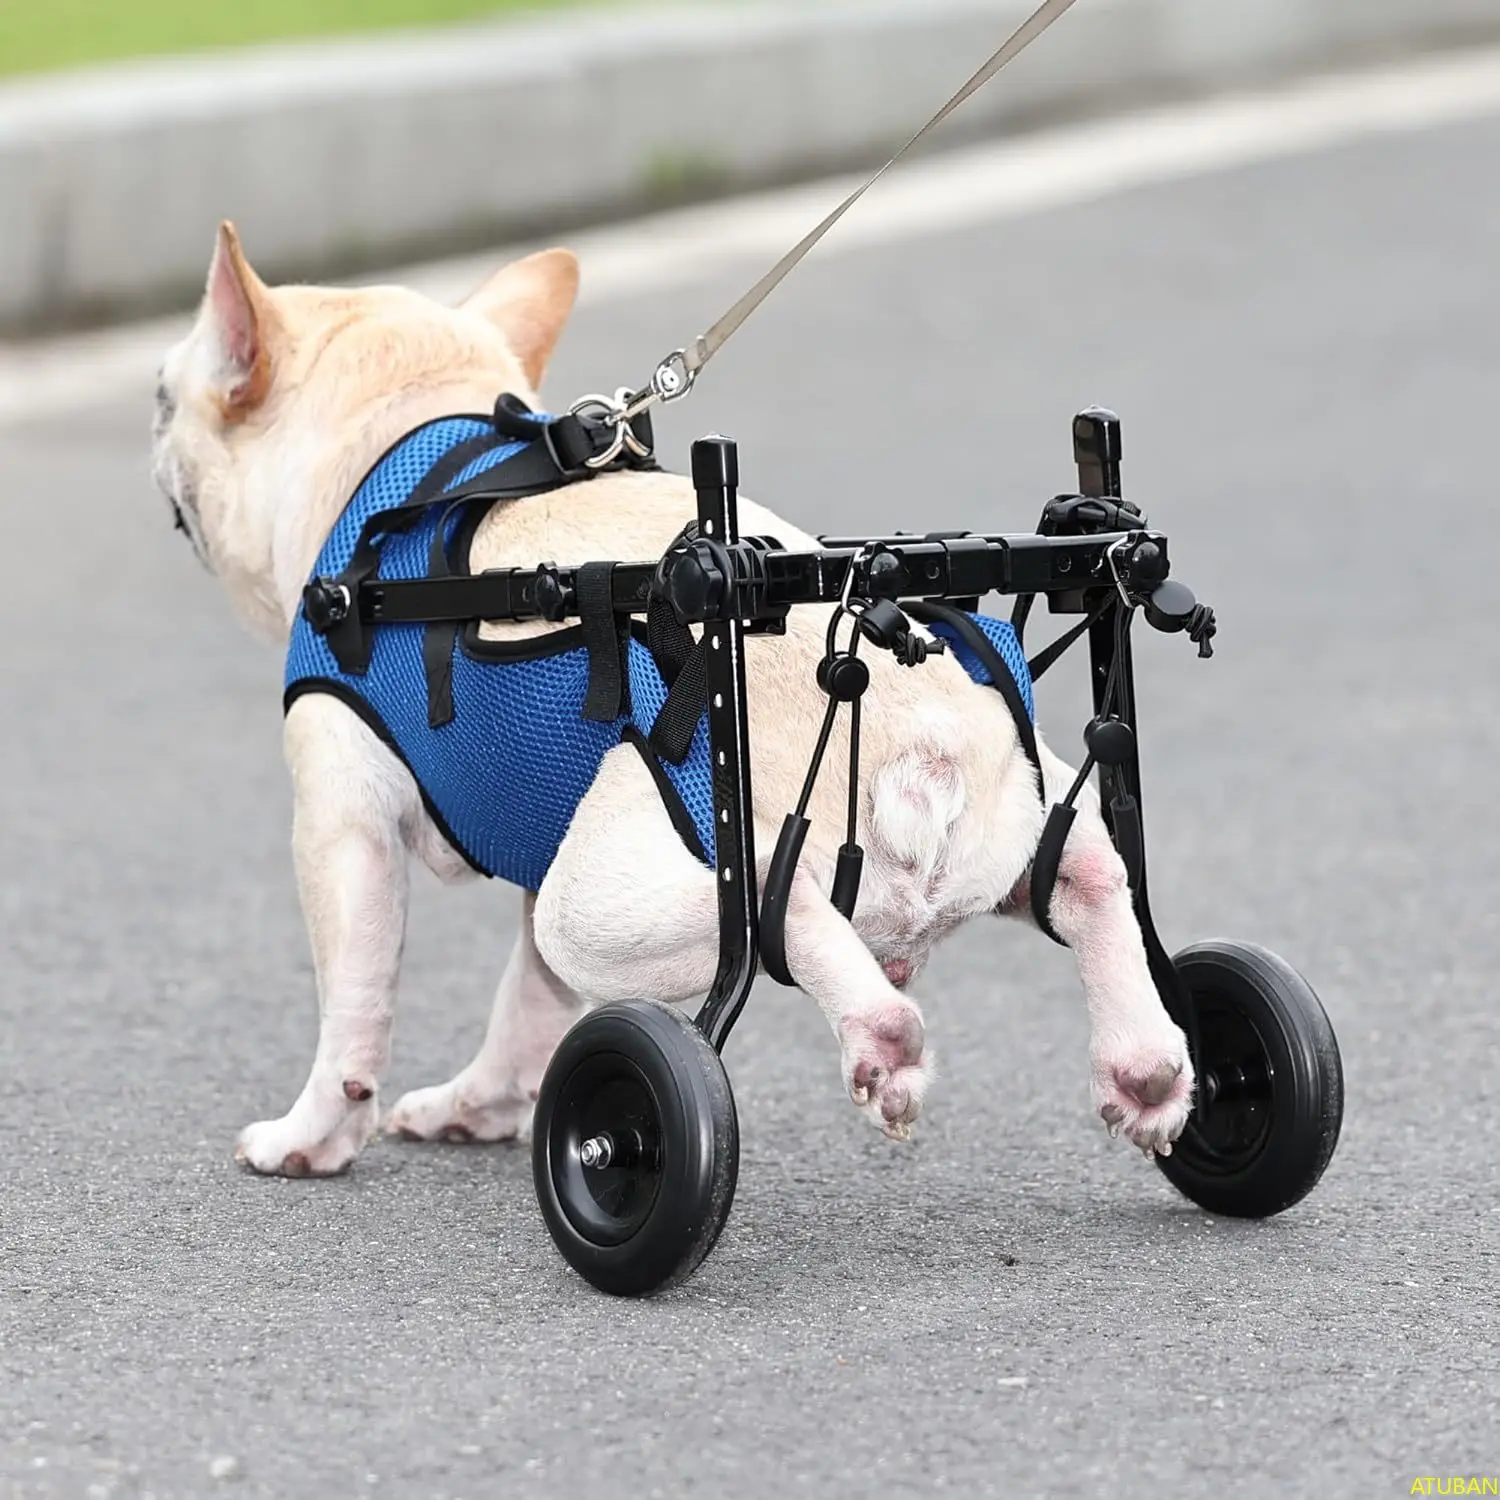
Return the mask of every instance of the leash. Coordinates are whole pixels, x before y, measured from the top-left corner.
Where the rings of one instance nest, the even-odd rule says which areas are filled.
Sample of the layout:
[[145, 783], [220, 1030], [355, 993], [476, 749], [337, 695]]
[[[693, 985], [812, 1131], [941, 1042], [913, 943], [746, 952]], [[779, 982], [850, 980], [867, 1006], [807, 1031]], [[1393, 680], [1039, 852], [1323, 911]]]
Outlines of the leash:
[[571, 414], [614, 430], [614, 442], [586, 463], [599, 468], [615, 460], [627, 447], [635, 455], [639, 441], [631, 429], [632, 421], [657, 404], [668, 404], [686, 396], [707, 364], [781, 283], [844, 216], [899, 161], [1044, 32], [1072, 6], [1076, 0], [1044, 0], [1032, 13], [911, 138], [881, 167], [853, 191], [791, 249], [699, 337], [661, 359], [646, 385], [637, 392], [623, 386], [613, 396], [587, 395], [571, 407]]

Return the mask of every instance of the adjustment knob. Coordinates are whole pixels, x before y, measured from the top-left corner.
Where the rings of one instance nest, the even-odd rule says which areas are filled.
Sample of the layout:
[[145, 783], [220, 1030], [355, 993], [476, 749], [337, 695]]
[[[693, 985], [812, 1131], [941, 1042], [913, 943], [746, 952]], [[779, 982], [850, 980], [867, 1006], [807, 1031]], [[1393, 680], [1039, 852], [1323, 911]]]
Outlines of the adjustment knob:
[[898, 558], [890, 552], [879, 552], [869, 561], [867, 577], [869, 592], [876, 597], [894, 597], [899, 594], [904, 580], [904, 570]]
[[545, 563], [538, 571], [533, 588], [534, 603], [539, 617], [555, 623], [563, 621], [574, 602], [574, 591], [564, 586], [554, 565]]
[[1158, 544], [1148, 539], [1138, 543], [1129, 555], [1127, 566], [1131, 583], [1143, 586], [1158, 584], [1166, 578], [1168, 567], [1166, 558]]
[[693, 543], [664, 560], [657, 578], [658, 593], [667, 600], [681, 623], [700, 622], [717, 618], [724, 598], [726, 579], [715, 561], [712, 549], [701, 541]]

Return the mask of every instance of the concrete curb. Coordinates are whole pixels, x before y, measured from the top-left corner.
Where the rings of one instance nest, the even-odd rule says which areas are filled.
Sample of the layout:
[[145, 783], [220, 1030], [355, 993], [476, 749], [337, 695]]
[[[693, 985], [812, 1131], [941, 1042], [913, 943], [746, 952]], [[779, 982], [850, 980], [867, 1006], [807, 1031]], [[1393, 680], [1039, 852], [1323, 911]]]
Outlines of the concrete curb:
[[[660, 9], [576, 12], [546, 23], [498, 24], [340, 44], [269, 48], [183, 62], [136, 64], [0, 85], [0, 331], [30, 331], [188, 301], [200, 287], [217, 219], [236, 219], [255, 263], [271, 278], [348, 275], [370, 266], [571, 227], [664, 201], [783, 181], [876, 161], [902, 140], [1031, 8], [1035, 0], [764, 0]], [[1500, 34], [1496, 0], [1085, 0], [955, 119], [948, 140], [1141, 98], [1241, 84], [1349, 57]]]

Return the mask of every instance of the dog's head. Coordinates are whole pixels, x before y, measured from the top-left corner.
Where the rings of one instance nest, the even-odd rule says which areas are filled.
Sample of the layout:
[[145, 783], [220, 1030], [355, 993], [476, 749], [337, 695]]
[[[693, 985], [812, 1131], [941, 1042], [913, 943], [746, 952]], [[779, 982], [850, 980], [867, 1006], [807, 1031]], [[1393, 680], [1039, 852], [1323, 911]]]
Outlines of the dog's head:
[[534, 402], [537, 385], [573, 304], [578, 282], [577, 261], [567, 250], [549, 250], [504, 267], [456, 309], [397, 286], [339, 290], [307, 286], [268, 287], [251, 268], [231, 223], [221, 225], [203, 300], [192, 330], [167, 355], [160, 373], [153, 426], [153, 474], [201, 557], [223, 579], [240, 613], [260, 632], [284, 637], [291, 606], [323, 539], [362, 472], [403, 432], [438, 415], [487, 409], [502, 390]]

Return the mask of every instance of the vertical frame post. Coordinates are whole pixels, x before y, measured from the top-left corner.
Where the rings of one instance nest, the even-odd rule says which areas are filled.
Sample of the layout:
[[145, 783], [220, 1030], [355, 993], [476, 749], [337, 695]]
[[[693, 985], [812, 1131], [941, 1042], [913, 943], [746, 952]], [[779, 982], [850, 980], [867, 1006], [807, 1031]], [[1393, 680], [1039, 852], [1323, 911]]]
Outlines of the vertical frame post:
[[[727, 578], [718, 616], [703, 626], [714, 805], [715, 869], [720, 927], [720, 951], [717, 975], [696, 1021], [713, 1046], [720, 1051], [748, 997], [758, 966], [758, 894], [754, 842], [744, 625], [737, 615], [737, 591], [734, 580]], [[731, 544], [739, 541], [737, 503], [738, 469], [736, 443], [715, 434], [692, 444], [691, 471], [697, 497], [699, 534], [710, 542]]]
[[[1081, 496], [1120, 499], [1120, 418], [1111, 410], [1092, 406], [1078, 413], [1073, 420], [1073, 446]], [[1105, 690], [1112, 672], [1115, 677], [1114, 701], [1116, 713], [1131, 731], [1134, 745], [1137, 732], [1130, 635], [1118, 633], [1119, 600], [1089, 630], [1092, 699], [1096, 718], [1105, 712]], [[1135, 748], [1125, 762], [1115, 767], [1100, 766], [1101, 810], [1112, 837], [1115, 830], [1110, 804], [1117, 793], [1130, 792], [1139, 801], [1139, 761]], [[1139, 885], [1144, 892], [1144, 862]]]
[[[1196, 1021], [1189, 996], [1155, 928], [1148, 897], [1139, 754], [1139, 738], [1130, 629], [1121, 627], [1119, 600], [1089, 630], [1092, 699], [1096, 718], [1106, 710], [1106, 688], [1112, 673], [1116, 682], [1111, 696], [1114, 714], [1131, 730], [1131, 751], [1120, 765], [1099, 767], [1101, 813], [1112, 839], [1117, 841], [1115, 804], [1135, 800], [1135, 826], [1140, 842], [1140, 862], [1132, 899], [1146, 950], [1150, 971], [1168, 1014], [1185, 1030], [1195, 1057], [1198, 1049]], [[1073, 424], [1074, 455], [1078, 468], [1080, 494], [1094, 498], [1121, 499], [1120, 462], [1120, 420], [1114, 412], [1093, 406], [1077, 414]]]

